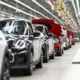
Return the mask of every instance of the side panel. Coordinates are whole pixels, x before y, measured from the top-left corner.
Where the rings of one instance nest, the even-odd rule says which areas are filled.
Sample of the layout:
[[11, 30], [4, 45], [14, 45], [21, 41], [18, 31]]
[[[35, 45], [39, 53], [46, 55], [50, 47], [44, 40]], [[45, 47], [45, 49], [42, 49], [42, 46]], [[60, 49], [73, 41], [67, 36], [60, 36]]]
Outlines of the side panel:
[[49, 40], [49, 54], [53, 52], [54, 49], [54, 45], [53, 38], [49, 38], [48, 42]]
[[36, 38], [33, 42], [33, 46], [34, 54], [34, 62], [38, 60], [40, 57], [41, 53], [40, 44], [40, 40]]
[[6, 40], [3, 34], [3, 32], [2, 34], [0, 30], [0, 80], [1, 80], [2, 70], [4, 58], [5, 54], [7, 50], [8, 49]]

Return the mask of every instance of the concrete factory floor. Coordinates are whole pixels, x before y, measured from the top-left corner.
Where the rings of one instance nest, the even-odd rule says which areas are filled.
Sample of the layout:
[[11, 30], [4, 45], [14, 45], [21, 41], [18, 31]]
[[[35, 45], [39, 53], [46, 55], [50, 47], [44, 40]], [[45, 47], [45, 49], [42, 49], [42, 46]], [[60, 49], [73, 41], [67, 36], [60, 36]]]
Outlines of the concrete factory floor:
[[[55, 57], [55, 59], [53, 60], [49, 60], [49, 62], [48, 63], [44, 63], [43, 66], [43, 68], [41, 69], [35, 69], [32, 76], [24, 76], [19, 72], [14, 71], [14, 75], [15, 74], [14, 76], [13, 73], [10, 80], [80, 80], [80, 62], [79, 64], [80, 60], [80, 54], [79, 56], [80, 52], [80, 43], [76, 43], [73, 47], [72, 45], [72, 48], [69, 49], [64, 51], [64, 53], [62, 57]], [[71, 63], [74, 62], [74, 64]]]

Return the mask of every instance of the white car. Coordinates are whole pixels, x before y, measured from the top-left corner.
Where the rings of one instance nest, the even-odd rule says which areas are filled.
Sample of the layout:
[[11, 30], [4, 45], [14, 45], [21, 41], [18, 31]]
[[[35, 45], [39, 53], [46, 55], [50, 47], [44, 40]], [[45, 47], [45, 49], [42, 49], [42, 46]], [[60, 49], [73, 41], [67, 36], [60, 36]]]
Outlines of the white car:
[[66, 36], [64, 39], [63, 45], [64, 49], [68, 49], [69, 47], [69, 40]]
[[[37, 68], [42, 68], [43, 64], [43, 56], [42, 47], [41, 43], [42, 43], [41, 39], [38, 37], [39, 38], [35, 38], [40, 35], [38, 32], [35, 32], [34, 34], [31, 22], [21, 19], [9, 19], [5, 20], [6, 19], [0, 21], [0, 27], [4, 34], [6, 38], [8, 45], [9, 51], [8, 49], [9, 59], [10, 69], [20, 69], [22, 70], [24, 75], [32, 75], [33, 70], [33, 66], [35, 66]], [[1, 49], [0, 47], [1, 51], [0, 52], [2, 52], [2, 48], [6, 48], [4, 46], [5, 42], [1, 42]], [[5, 79], [3, 80], [8, 80], [9, 79]], [[4, 60], [8, 61], [5, 59], [4, 59]], [[2, 80], [4, 79], [0, 79]]]
[[0, 33], [0, 80], [9, 80], [9, 61], [8, 48], [7, 42], [3, 33], [2, 32], [1, 30]]
[[76, 37], [74, 38], [75, 42], [79, 42], [79, 40], [80, 42], [79, 37]]
[[44, 62], [48, 62], [49, 57], [50, 59], [54, 59], [55, 55], [54, 42], [55, 42], [53, 38], [53, 34], [52, 33], [48, 33], [48, 30], [46, 26], [42, 25], [36, 25], [34, 29], [36, 31], [37, 31], [41, 32], [41, 36], [40, 36], [43, 41], [43, 60]]

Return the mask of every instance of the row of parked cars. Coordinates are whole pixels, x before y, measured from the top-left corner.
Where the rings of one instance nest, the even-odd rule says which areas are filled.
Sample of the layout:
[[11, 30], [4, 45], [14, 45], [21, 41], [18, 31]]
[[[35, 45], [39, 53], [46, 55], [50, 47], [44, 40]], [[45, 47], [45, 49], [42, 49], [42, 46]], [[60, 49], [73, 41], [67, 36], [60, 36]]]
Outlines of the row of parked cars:
[[[21, 69], [24, 75], [32, 75], [33, 70], [33, 66], [35, 66], [37, 68], [42, 68], [43, 64], [43, 62], [47, 62], [46, 63], [50, 60], [48, 59], [54, 59], [55, 57], [55, 55], [60, 56], [64, 53], [64, 48], [67, 49], [71, 47], [72, 46], [71, 39], [70, 37], [70, 39], [67, 37], [62, 36], [64, 35], [58, 36], [54, 35], [54, 34], [49, 32], [49, 28], [45, 25], [39, 24], [33, 24], [30, 22], [25, 20], [19, 19], [5, 19], [0, 21], [0, 31], [1, 29], [0, 34], [0, 80], [9, 80], [10, 74], [10, 70], [13, 69]], [[62, 39], [64, 40], [61, 40]]]

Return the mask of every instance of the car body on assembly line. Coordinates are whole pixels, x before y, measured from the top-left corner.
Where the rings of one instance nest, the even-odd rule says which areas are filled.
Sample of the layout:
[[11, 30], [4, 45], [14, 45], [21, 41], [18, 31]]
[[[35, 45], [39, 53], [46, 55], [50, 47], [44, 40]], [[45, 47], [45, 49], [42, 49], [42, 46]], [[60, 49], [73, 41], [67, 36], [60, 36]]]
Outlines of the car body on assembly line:
[[42, 48], [42, 44], [41, 46], [42, 42], [41, 40], [38, 36], [38, 39], [37, 36], [41, 35], [37, 32], [34, 33], [33, 30], [31, 23], [25, 20], [9, 19], [6, 20], [1, 20], [0, 23], [0, 27], [2, 31], [3, 31], [7, 41], [9, 49], [9, 53], [8, 51], [9, 57], [10, 69], [22, 69], [24, 74], [27, 75], [31, 75], [33, 70], [33, 66], [36, 66], [36, 68], [42, 68], [43, 62], [43, 57]]
[[75, 42], [79, 42], [80, 41], [79, 37], [75, 36], [74, 39]]
[[69, 41], [68, 37], [64, 37], [63, 46], [66, 51], [69, 47]]
[[62, 56], [62, 55], [64, 52], [63, 42], [60, 37], [61, 36], [55, 36], [57, 35], [54, 36], [55, 40], [55, 45], [54, 43], [55, 51], [57, 56]]
[[10, 75], [9, 72], [9, 60], [8, 49], [8, 45], [5, 37], [3, 33], [2, 32], [1, 30], [0, 32], [0, 80], [9, 80]]
[[49, 57], [50, 59], [54, 59], [55, 55], [55, 50], [53, 44], [54, 46], [54, 42], [53, 35], [54, 34], [48, 33], [48, 30], [46, 26], [42, 25], [36, 25], [34, 29], [36, 31], [40, 31], [41, 33], [41, 38], [43, 41], [43, 60], [44, 62], [48, 62]]

